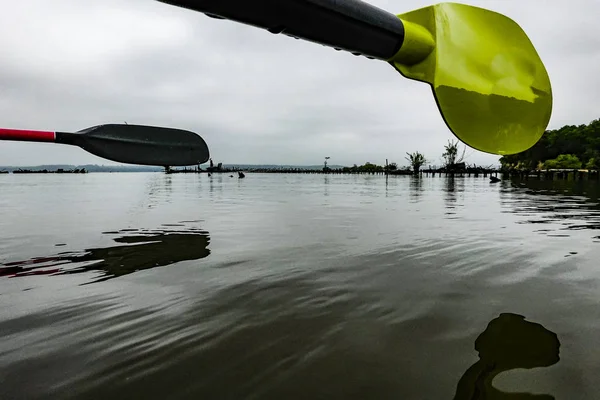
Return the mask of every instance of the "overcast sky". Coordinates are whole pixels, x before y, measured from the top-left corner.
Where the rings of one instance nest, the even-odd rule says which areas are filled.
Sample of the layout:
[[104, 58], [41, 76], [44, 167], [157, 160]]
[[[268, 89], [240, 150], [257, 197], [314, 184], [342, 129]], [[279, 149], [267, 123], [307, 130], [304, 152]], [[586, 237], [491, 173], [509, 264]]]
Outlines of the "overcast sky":
[[[197, 132], [208, 142], [213, 160], [228, 163], [318, 164], [328, 155], [332, 164], [384, 163], [386, 158], [405, 165], [405, 152], [420, 151], [434, 164], [439, 164], [444, 144], [454, 137], [440, 117], [428, 85], [405, 79], [387, 64], [232, 22], [208, 18], [203, 14], [147, 0], [0, 0], [0, 127], [73, 131], [103, 123], [132, 123], [176, 127]], [[550, 75], [555, 99], [550, 128], [589, 122], [600, 117], [600, 1], [554, 0], [463, 1], [505, 14], [521, 25], [536, 47]], [[0, 165], [29, 165], [55, 163], [85, 163], [112, 164], [78, 148], [58, 145], [10, 142], [0, 142]], [[372, 4], [394, 13], [402, 13], [436, 3], [413, 0], [369, 0]], [[495, 164], [499, 157], [468, 149], [468, 163]]]

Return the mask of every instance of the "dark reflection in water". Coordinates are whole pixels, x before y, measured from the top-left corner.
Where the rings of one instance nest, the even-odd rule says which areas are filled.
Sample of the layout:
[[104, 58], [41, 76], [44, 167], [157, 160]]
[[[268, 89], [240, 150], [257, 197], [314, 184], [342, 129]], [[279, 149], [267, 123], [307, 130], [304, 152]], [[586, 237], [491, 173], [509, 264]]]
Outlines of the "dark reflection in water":
[[516, 314], [504, 313], [497, 318], [491, 321], [486, 330], [475, 340], [475, 350], [478, 351], [480, 360], [471, 366], [460, 379], [454, 400], [515, 399], [540, 399], [553, 400], [554, 396], [525, 393], [508, 393], [502, 392], [492, 386], [493, 379], [500, 373], [518, 368], [527, 369], [550, 366], [559, 362], [559, 353], [560, 343], [556, 334], [548, 330], [539, 324], [526, 321], [525, 317]]
[[456, 177], [451, 174], [444, 176], [444, 185], [443, 189], [444, 194], [444, 198], [446, 209], [445, 215], [448, 215], [447, 219], [454, 219], [456, 214], [455, 208], [461, 206], [457, 202], [458, 198], [458, 194], [464, 192], [464, 177]]
[[223, 191], [223, 175], [225, 174], [219, 173], [216, 174], [212, 173], [208, 175], [209, 183], [209, 195], [213, 195], [217, 193], [221, 194]]
[[161, 202], [170, 203], [172, 200], [171, 196], [173, 191], [172, 183], [172, 179], [171, 175], [161, 175], [151, 182], [149, 189], [147, 198], [151, 201], [147, 208], [153, 208], [157, 206]]
[[[29, 260], [12, 262], [0, 265], [0, 277], [19, 277], [33, 275], [57, 275], [72, 274], [93, 271], [101, 271], [101, 276], [92, 282], [98, 282], [125, 275], [141, 270], [170, 265], [181, 261], [201, 259], [210, 255], [208, 232], [195, 228], [189, 228], [184, 230], [149, 230], [125, 229], [114, 232], [103, 232], [108, 235], [121, 235], [111, 240], [124, 245], [87, 249], [80, 253], [64, 252], [53, 256], [43, 257], [36, 257]], [[166, 224], [165, 227], [183, 227], [183, 224]]]
[[576, 230], [600, 230], [600, 205], [598, 201], [600, 194], [600, 184], [595, 181], [547, 181], [534, 179], [529, 181], [503, 181], [499, 192], [501, 203], [505, 209], [504, 213], [515, 214], [526, 218], [518, 223], [525, 224], [536, 224], [541, 226], [536, 232], [556, 237], [566, 237], [570, 235], [566, 232]]
[[[558, 399], [597, 399], [598, 282], [593, 251], [584, 258], [576, 240], [565, 240], [565, 245], [531, 233], [540, 226], [516, 222], [552, 219], [559, 225], [544, 224], [553, 230], [580, 225], [592, 227], [600, 214], [589, 186], [571, 183], [549, 188], [538, 182], [501, 182], [488, 189], [487, 180], [443, 177], [419, 181], [389, 176], [390, 196], [381, 207], [356, 205], [356, 188], [363, 178], [331, 176], [323, 189], [321, 177], [312, 177], [304, 191], [292, 192], [282, 179], [273, 176], [270, 186], [258, 186], [259, 179], [243, 182], [244, 192], [220, 183], [231, 178], [216, 176], [173, 176], [175, 207], [163, 207], [170, 195], [157, 189], [152, 196], [158, 208], [149, 221], [193, 220], [198, 208], [215, 203], [209, 194], [237, 201], [234, 207], [212, 207], [207, 225], [220, 242], [213, 241], [211, 257], [197, 262], [207, 268], [183, 268], [142, 280], [116, 279], [100, 284], [74, 288], [70, 279], [1, 279], [0, 306], [0, 399], [346, 399], [450, 399], [461, 400], [554, 398], [512, 391], [550, 393]], [[109, 244], [77, 253], [60, 254], [0, 266], [0, 273], [16, 277], [55, 268], [59, 274], [94, 270], [105, 279], [144, 269], [208, 256], [208, 233], [175, 225], [153, 231], [129, 230], [107, 233]], [[276, 208], [274, 200], [289, 201], [300, 193], [320, 198], [329, 193], [328, 209], [314, 207], [294, 215], [290, 207]], [[456, 223], [429, 220], [464, 204], [480, 205], [469, 213], [483, 213]], [[350, 226], [366, 230], [356, 236], [370, 245], [361, 248], [337, 232]], [[422, 215], [415, 215], [396, 194], [419, 196]], [[382, 178], [375, 184], [367, 180], [359, 189], [366, 196], [381, 196]], [[531, 317], [560, 334], [561, 345], [553, 332], [516, 314], [500, 314], [507, 310]], [[203, 180], [203, 196], [197, 196], [197, 186], [184, 186], [185, 179]], [[326, 213], [332, 222], [313, 229], [315, 218]], [[556, 247], [571, 255], [574, 246], [581, 253], [575, 258], [552, 254]], [[9, 259], [28, 259], [35, 254], [24, 248]], [[274, 216], [273, 209], [303, 229], [285, 230], [289, 220]], [[594, 232], [569, 231], [589, 241]], [[40, 284], [32, 291], [21, 291], [32, 280]], [[11, 231], [2, 240], [21, 240]], [[54, 254], [72, 248], [56, 248], [42, 254]], [[498, 196], [507, 215], [497, 212]], [[498, 239], [496, 227], [508, 227]], [[550, 366], [533, 371], [514, 370]], [[368, 229], [371, 219], [379, 226]], [[187, 221], [191, 226], [205, 221]]]
[[411, 176], [409, 186], [411, 201], [415, 202], [419, 201], [422, 194], [423, 188], [423, 178], [420, 176]]
[[[27, 335], [31, 353], [42, 343], [46, 351], [40, 354], [28, 353], [28, 349], [0, 351], [0, 375], [3, 379], [0, 398], [46, 398], [113, 399], [119, 398], [162, 399], [421, 399], [429, 384], [435, 385], [445, 380], [429, 362], [448, 365], [444, 358], [456, 355], [449, 343], [431, 340], [436, 333], [447, 328], [448, 317], [429, 315], [394, 321], [395, 310], [351, 289], [317, 284], [314, 274], [280, 280], [255, 279], [234, 285], [197, 298], [190, 307], [173, 312], [159, 312], [177, 304], [177, 299], [166, 300], [165, 305], [134, 310], [107, 299], [86, 299], [80, 304], [0, 322], [0, 337], [6, 345], [9, 338]], [[456, 387], [456, 400], [553, 398], [500, 392], [492, 387], [492, 379], [501, 372], [516, 368], [530, 368], [552, 365], [558, 361], [559, 344], [555, 334], [514, 314], [500, 314], [474, 342], [480, 359], [464, 373], [458, 384], [455, 380], [461, 371], [453, 371], [450, 384], [445, 390], [434, 389], [440, 399], [450, 399]]]
[[587, 201], [591, 203], [596, 203], [600, 196], [600, 186], [597, 181], [593, 181], [579, 180], [575, 181], [571, 180], [554, 180], [533, 179], [525, 181], [516, 180], [510, 181], [503, 181], [503, 189], [510, 191], [509, 189], [518, 190], [530, 195], [537, 195], [544, 194], [558, 196], [584, 196]]
[[455, 177], [452, 175], [447, 175], [444, 177], [445, 185], [443, 189], [445, 193], [444, 199], [445, 199], [447, 206], [447, 208], [452, 208], [450, 204], [456, 201], [456, 196], [455, 192], [456, 188], [455, 181]]

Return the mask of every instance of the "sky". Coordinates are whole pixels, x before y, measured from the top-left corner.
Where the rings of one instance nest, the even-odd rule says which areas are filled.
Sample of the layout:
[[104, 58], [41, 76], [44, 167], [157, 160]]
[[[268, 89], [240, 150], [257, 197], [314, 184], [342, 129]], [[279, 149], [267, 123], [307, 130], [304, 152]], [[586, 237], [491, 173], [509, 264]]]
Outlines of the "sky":
[[[406, 166], [406, 152], [421, 151], [432, 165], [440, 165], [445, 143], [455, 138], [443, 122], [428, 85], [404, 78], [385, 62], [364, 58], [230, 21], [208, 18], [203, 14], [150, 0], [0, 0], [0, 127], [62, 131], [75, 131], [105, 122], [166, 126], [194, 131], [207, 141], [214, 161], [229, 164], [283, 164], [310, 165], [321, 164], [325, 156], [331, 157], [329, 164], [344, 165], [393, 162]], [[569, 124], [579, 125], [600, 118], [600, 0], [506, 0], [472, 1], [459, 2], [496, 11], [512, 18], [524, 29], [540, 55], [550, 76], [554, 98], [549, 130]], [[0, 141], [0, 165], [81, 164], [115, 164], [72, 146]], [[415, 0], [368, 0], [373, 5], [397, 14], [434, 4]], [[497, 164], [499, 157], [467, 148], [465, 162], [481, 165]]]

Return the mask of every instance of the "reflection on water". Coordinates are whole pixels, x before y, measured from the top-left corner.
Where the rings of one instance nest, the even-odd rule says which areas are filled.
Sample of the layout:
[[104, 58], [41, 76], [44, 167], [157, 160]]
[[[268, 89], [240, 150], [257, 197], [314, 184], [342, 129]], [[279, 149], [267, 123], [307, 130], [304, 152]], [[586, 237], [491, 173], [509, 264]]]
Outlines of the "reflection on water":
[[454, 175], [450, 174], [444, 176], [445, 187], [444, 186], [445, 197], [444, 197], [448, 208], [453, 208], [452, 203], [456, 202], [456, 187], [455, 180], [456, 180]]
[[536, 395], [528, 393], [505, 393], [493, 387], [493, 379], [500, 373], [518, 368], [527, 369], [551, 366], [559, 361], [559, 350], [560, 344], [556, 334], [546, 329], [542, 325], [526, 321], [524, 316], [508, 313], [504, 313], [490, 322], [486, 329], [475, 341], [475, 349], [479, 354], [479, 360], [468, 369], [459, 381], [454, 400], [501, 399], [540, 399], [553, 400], [554, 396], [546, 395]]
[[464, 177], [460, 176], [456, 178], [453, 174], [449, 174], [444, 176], [443, 180], [444, 182], [443, 193], [444, 191], [444, 199], [446, 206], [446, 210], [445, 215], [448, 215], [447, 219], [455, 219], [456, 212], [456, 208], [463, 205], [457, 202], [459, 196], [464, 192], [465, 188]]
[[[81, 299], [77, 304], [0, 323], [0, 371], [4, 385], [0, 390], [7, 398], [42, 398], [50, 394], [60, 398], [95, 399], [128, 398], [153, 399], [366, 399], [395, 399], [450, 398], [456, 389], [455, 400], [511, 399], [538, 399], [529, 394], [515, 395], [499, 391], [492, 386], [492, 379], [501, 372], [517, 368], [532, 368], [552, 365], [558, 361], [559, 344], [555, 334], [515, 314], [500, 314], [474, 342], [480, 359], [461, 375], [463, 363], [453, 363], [453, 358], [461, 358], [460, 349], [469, 349], [455, 340], [435, 340], [452, 326], [454, 316], [432, 312], [403, 314], [401, 305], [384, 305], [374, 295], [324, 283], [316, 274], [301, 273], [294, 277], [249, 280], [207, 293], [199, 293], [189, 308], [177, 308], [178, 298], [157, 299], [153, 305], [134, 310], [114, 299]], [[22, 349], [12, 338], [25, 337], [31, 342], [29, 348]], [[448, 386], [443, 386], [445, 367], [450, 369]], [[37, 346], [43, 346], [44, 352], [35, 354]], [[474, 336], [465, 339], [472, 348]], [[176, 308], [177, 312], [169, 312], [168, 305]]]
[[[470, 400], [522, 398], [539, 399], [598, 400], [600, 347], [595, 345], [600, 334], [598, 246], [590, 242], [600, 217], [594, 186], [576, 184], [504, 181], [492, 186], [486, 178], [375, 176], [256, 174], [242, 181], [221, 174], [117, 175], [89, 174], [85, 189], [64, 177], [18, 178], [39, 181], [26, 187], [13, 182], [0, 195], [0, 322], [0, 399], [295, 399], [441, 399]], [[541, 227], [571, 235], [557, 239], [533, 233]], [[39, 207], [41, 200], [55, 199], [51, 214]], [[459, 219], [444, 218], [444, 212], [457, 212]], [[129, 226], [159, 229], [111, 230]], [[61, 277], [30, 276], [48, 271]], [[105, 282], [84, 286], [78, 284], [95, 279]], [[114, 191], [115, 181], [129, 192]], [[69, 207], [64, 207], [64, 192], [69, 192]], [[171, 265], [136, 274], [132, 271]]]
[[148, 191], [148, 198], [151, 202], [148, 208], [152, 208], [161, 202], [171, 202], [172, 190], [172, 176], [167, 174], [161, 174], [154, 180], [150, 183]]
[[411, 201], [415, 202], [419, 202], [423, 189], [423, 177], [422, 177], [418, 175], [412, 175], [410, 178], [409, 188], [410, 192]]
[[540, 225], [536, 232], [555, 237], [569, 237], [569, 231], [580, 230], [600, 230], [600, 204], [598, 200], [600, 193], [600, 185], [593, 181], [570, 181], [564, 180], [554, 181], [532, 180], [527, 182], [519, 181], [503, 181], [500, 192], [500, 201], [504, 208], [503, 213], [514, 214], [524, 218], [517, 223]]
[[[124, 245], [96, 248], [91, 248], [79, 253], [65, 252], [52, 256], [42, 257], [35, 257], [29, 260], [11, 262], [0, 265], [0, 277], [20, 277], [32, 275], [57, 275], [72, 274], [93, 271], [99, 271], [101, 275], [93, 282], [98, 282], [125, 275], [141, 270], [170, 265], [181, 261], [201, 259], [207, 257], [211, 251], [207, 248], [209, 241], [209, 236], [207, 232], [196, 228], [188, 228], [184, 230], [150, 230], [128, 229], [112, 232], [103, 232], [107, 235], [121, 235], [111, 240]], [[172, 227], [186, 227], [182, 224], [164, 224], [165, 228]]]
[[208, 173], [209, 185], [209, 192], [211, 196], [217, 193], [221, 194], [223, 190], [223, 173], [210, 173], [209, 175]]

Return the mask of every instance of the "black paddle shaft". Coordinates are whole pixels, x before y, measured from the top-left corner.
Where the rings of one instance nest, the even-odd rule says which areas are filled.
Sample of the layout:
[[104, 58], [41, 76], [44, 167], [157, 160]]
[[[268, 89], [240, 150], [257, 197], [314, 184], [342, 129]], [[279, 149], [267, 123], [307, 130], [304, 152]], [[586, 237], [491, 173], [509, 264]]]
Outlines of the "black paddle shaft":
[[193, 132], [177, 129], [138, 125], [107, 124], [92, 127], [75, 133], [57, 132], [55, 142], [78, 146], [91, 153], [103, 158], [123, 163], [143, 165], [170, 166], [179, 166], [196, 165], [204, 163], [209, 160], [209, 150], [207, 145], [201, 137]]
[[404, 27], [402, 21], [395, 15], [359, 0], [157, 0], [165, 3], [205, 13], [212, 17], [226, 19], [266, 29], [272, 33], [283, 33], [290, 36], [306, 40], [371, 58], [385, 60], [392, 58], [401, 48], [404, 38]]

